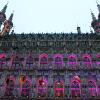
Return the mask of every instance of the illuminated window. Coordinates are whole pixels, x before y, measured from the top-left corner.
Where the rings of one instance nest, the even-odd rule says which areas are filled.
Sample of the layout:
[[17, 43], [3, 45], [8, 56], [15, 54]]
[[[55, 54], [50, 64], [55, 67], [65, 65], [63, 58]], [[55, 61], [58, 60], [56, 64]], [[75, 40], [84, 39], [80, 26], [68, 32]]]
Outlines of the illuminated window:
[[71, 95], [74, 96], [80, 96], [81, 94], [81, 80], [76, 74], [71, 81]]
[[91, 96], [97, 96], [98, 89], [96, 83], [93, 81], [88, 81], [89, 92]]
[[92, 65], [91, 56], [87, 54], [83, 56], [83, 61], [86, 66], [91, 66]]
[[37, 88], [38, 93], [38, 97], [46, 97], [48, 93], [47, 91], [48, 89], [47, 85], [48, 87], [47, 82], [45, 79], [41, 78], [39, 78]]
[[39, 56], [40, 62], [40, 64], [47, 64], [48, 62], [48, 55], [46, 54], [42, 54]]
[[76, 66], [77, 64], [77, 59], [76, 55], [69, 55], [68, 60], [68, 65], [71, 66]]
[[9, 76], [9, 77], [6, 78], [5, 83], [5, 95], [8, 96], [12, 96], [13, 95], [13, 91], [15, 86], [15, 82], [14, 78]]
[[60, 68], [61, 67], [63, 66], [63, 58], [61, 54], [55, 54], [54, 57], [55, 62], [55, 66]]
[[58, 97], [64, 97], [65, 93], [64, 92], [64, 82], [62, 81], [58, 81], [60, 82], [56, 81], [55, 84], [55, 91], [54, 89], [55, 93], [55, 96]]
[[33, 67], [33, 57], [29, 56], [26, 61], [26, 66], [29, 67]]

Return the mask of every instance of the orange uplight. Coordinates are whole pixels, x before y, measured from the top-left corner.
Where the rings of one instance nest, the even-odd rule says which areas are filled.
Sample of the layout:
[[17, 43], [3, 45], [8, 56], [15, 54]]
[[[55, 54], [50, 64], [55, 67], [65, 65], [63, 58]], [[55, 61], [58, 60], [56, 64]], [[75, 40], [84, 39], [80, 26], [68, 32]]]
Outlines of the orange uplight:
[[21, 76], [20, 77], [20, 84], [23, 85], [25, 83], [26, 79], [27, 78], [23, 75]]

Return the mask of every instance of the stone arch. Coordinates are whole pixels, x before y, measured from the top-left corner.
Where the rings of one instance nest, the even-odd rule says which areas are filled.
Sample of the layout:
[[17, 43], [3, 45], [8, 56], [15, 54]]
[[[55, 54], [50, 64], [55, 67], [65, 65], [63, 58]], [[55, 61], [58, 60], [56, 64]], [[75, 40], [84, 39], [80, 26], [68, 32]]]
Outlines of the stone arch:
[[100, 65], [100, 53], [96, 55], [97, 60], [96, 64], [99, 65]]
[[98, 88], [96, 83], [95, 80], [88, 80], [88, 89], [91, 97], [92, 96], [97, 96], [98, 94]]
[[64, 85], [64, 81], [60, 80], [61, 81], [56, 80], [55, 83], [54, 94], [55, 92], [55, 97], [64, 97], [65, 95], [65, 90], [64, 87], [65, 89]]
[[29, 54], [26, 59], [25, 64], [26, 62], [26, 66], [30, 68], [31, 67], [33, 67], [33, 63], [34, 59], [33, 59], [32, 55]]
[[39, 58], [39, 62], [40, 66], [42, 64], [48, 64], [48, 55], [44, 53], [40, 55]]
[[71, 86], [70, 84], [71, 90], [71, 95], [75, 97], [78, 96], [82, 95], [81, 94], [81, 86], [80, 79], [78, 79], [74, 78], [77, 76], [74, 76], [74, 77], [71, 81]]
[[22, 96], [29, 96], [31, 87], [32, 86], [32, 82], [30, 78], [28, 76], [22, 75], [20, 78], [20, 91]]
[[83, 56], [83, 60], [84, 64], [88, 66], [88, 67], [92, 66], [92, 60], [91, 55], [88, 54], [84, 54]]
[[62, 54], [55, 54], [54, 57], [54, 64], [57, 66], [62, 67], [64, 63], [63, 61], [63, 57]]
[[10, 96], [14, 95], [13, 92], [14, 89], [16, 85], [16, 81], [14, 77], [13, 76], [10, 76], [6, 77], [4, 84], [5, 88], [5, 94], [6, 96]]
[[20, 58], [19, 54], [13, 54], [11, 57], [10, 62], [10, 66], [19, 68], [20, 66]]
[[47, 97], [48, 93], [48, 83], [46, 79], [42, 77], [40, 77], [37, 81], [37, 91], [38, 97]]
[[77, 56], [73, 54], [72, 54], [68, 56], [68, 65], [75, 66], [77, 65]]

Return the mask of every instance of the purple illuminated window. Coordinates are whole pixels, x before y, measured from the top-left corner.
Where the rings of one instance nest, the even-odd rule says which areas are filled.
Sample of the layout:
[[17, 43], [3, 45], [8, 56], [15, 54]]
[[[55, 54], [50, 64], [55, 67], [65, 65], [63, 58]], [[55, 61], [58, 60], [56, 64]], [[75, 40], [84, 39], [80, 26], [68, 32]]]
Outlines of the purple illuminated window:
[[42, 54], [39, 56], [40, 64], [47, 64], [48, 62], [48, 55], [46, 54]]
[[88, 66], [88, 67], [91, 66], [92, 66], [91, 56], [87, 54], [84, 54], [83, 57], [84, 64]]
[[61, 54], [55, 54], [54, 57], [55, 64], [58, 65], [62, 66], [63, 64], [63, 58]]
[[69, 55], [68, 60], [68, 65], [75, 66], [77, 65], [77, 59], [76, 55]]
[[71, 83], [71, 95], [74, 96], [80, 96], [81, 94], [81, 85], [80, 84], [77, 80], [73, 80]]
[[55, 90], [55, 96], [58, 97], [64, 97], [65, 93], [64, 92], [64, 82], [62, 81], [58, 81], [60, 82], [56, 81], [55, 83], [55, 87], [54, 92]]
[[96, 56], [97, 60], [96, 64], [99, 65], [100, 65], [100, 54], [97, 54]]
[[37, 88], [38, 96], [41, 97], [46, 97], [48, 92], [47, 93], [48, 87], [48, 85], [47, 80], [41, 77], [42, 78], [39, 78], [37, 82], [39, 82], [37, 84]]
[[98, 90], [96, 82], [92, 80], [89, 80], [88, 82], [89, 92], [91, 96], [97, 96], [98, 92]]

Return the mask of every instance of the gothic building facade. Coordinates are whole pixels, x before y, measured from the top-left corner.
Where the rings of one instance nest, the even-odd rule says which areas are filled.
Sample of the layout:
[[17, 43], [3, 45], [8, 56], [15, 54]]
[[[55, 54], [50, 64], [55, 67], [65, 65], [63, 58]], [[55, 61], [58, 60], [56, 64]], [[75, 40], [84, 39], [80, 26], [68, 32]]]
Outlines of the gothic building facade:
[[5, 100], [9, 98], [10, 100], [14, 100], [18, 99], [19, 100], [23, 98], [29, 100], [43, 99], [47, 100], [50, 99], [54, 100], [55, 99], [59, 100], [68, 99], [68, 98], [73, 100], [77, 99], [81, 100], [85, 98], [88, 99], [94, 98], [92, 99], [100, 99], [100, 44], [100, 4], [96, 4], [99, 10], [98, 20], [96, 18], [92, 12], [91, 13], [93, 21], [92, 21], [91, 25], [94, 30], [94, 32], [86, 33], [82, 33], [79, 26], [78, 28], [77, 26], [77, 34], [73, 33], [52, 33], [54, 34], [46, 33], [34, 33], [24, 34], [26, 33], [19, 34], [15, 34], [13, 29], [11, 32], [11, 30], [13, 26], [12, 18], [13, 20], [13, 12], [10, 16], [8, 20], [6, 20], [6, 12], [7, 6], [6, 4], [0, 13], [0, 29], [2, 24], [3, 26], [2, 30], [1, 28], [0, 37], [0, 98], [5, 98]]

